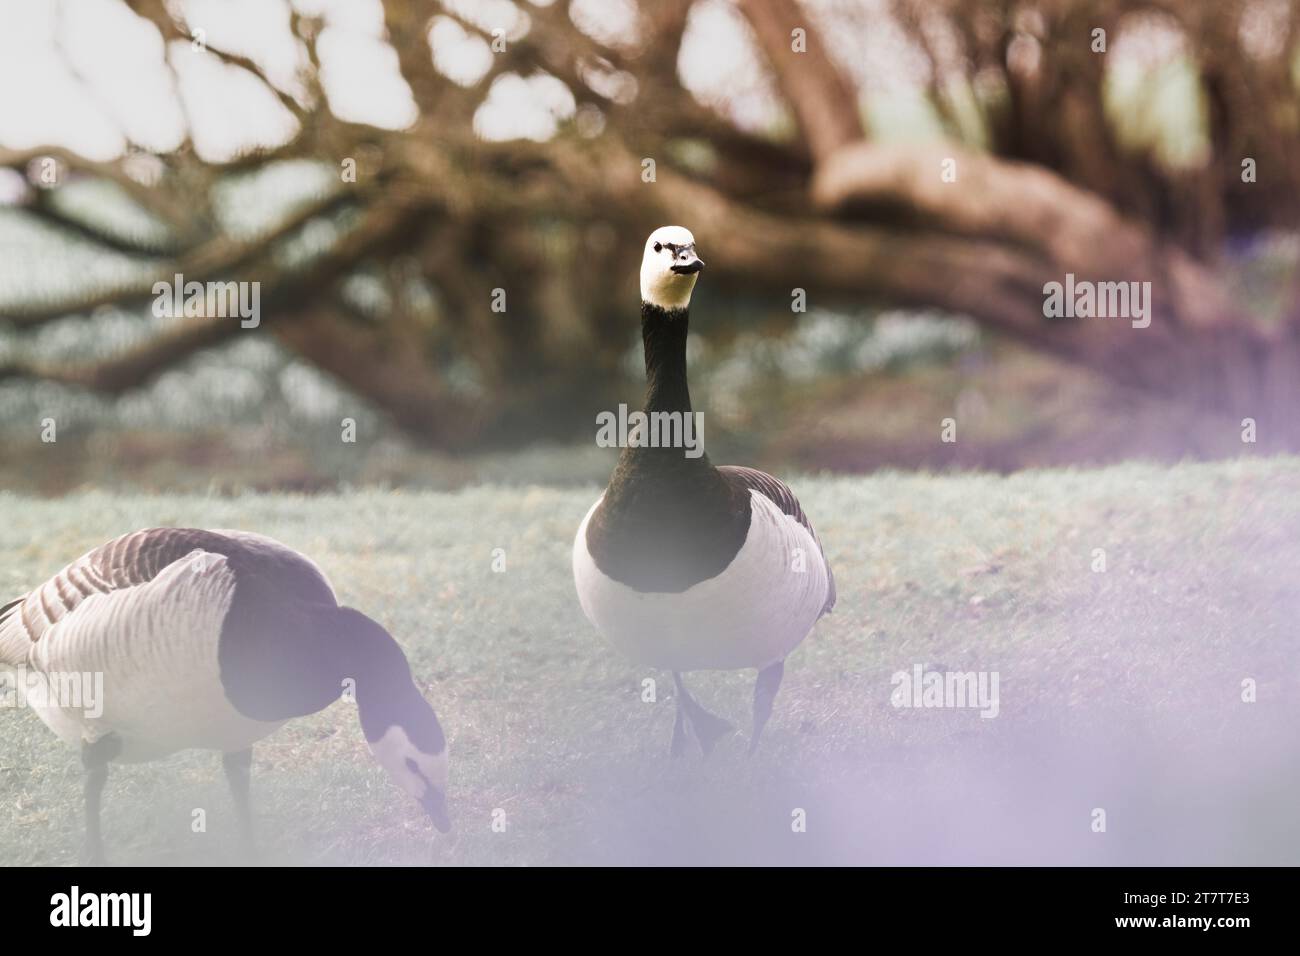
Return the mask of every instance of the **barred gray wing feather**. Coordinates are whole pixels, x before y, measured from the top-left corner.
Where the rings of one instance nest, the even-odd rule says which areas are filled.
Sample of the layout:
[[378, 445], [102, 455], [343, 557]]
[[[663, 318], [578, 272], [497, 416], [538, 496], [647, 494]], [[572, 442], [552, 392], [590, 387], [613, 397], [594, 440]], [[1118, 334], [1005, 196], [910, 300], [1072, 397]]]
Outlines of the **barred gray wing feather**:
[[822, 559], [826, 566], [828, 584], [826, 600], [821, 615], [829, 614], [835, 605], [837, 597], [834, 576], [826, 557], [824, 548], [817, 533], [792, 490], [782, 481], [757, 469], [741, 466], [721, 466], [717, 469], [730, 481], [752, 491], [756, 491], [774, 503], [785, 514], [793, 518], [805, 527], [817, 543]]

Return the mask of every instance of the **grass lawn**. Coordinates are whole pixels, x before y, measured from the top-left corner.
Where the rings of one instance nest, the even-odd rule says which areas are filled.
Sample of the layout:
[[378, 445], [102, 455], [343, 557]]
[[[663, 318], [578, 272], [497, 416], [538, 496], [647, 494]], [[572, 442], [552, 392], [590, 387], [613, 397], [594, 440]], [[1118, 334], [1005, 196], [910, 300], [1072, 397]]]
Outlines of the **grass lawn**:
[[[21, 593], [90, 547], [124, 531], [155, 524], [245, 528], [269, 534], [316, 558], [346, 602], [382, 621], [403, 645], [451, 740], [453, 833], [440, 838], [369, 757], [352, 707], [343, 702], [287, 726], [255, 748], [254, 795], [265, 862], [313, 864], [820, 863], [1300, 863], [1300, 458], [1270, 458], [1199, 464], [937, 476], [883, 473], [867, 478], [804, 478], [792, 482], [821, 533], [839, 583], [839, 606], [793, 655], [760, 754], [745, 758], [752, 672], [688, 676], [698, 699], [742, 728], [710, 758], [667, 759], [674, 705], [669, 674], [643, 671], [610, 651], [583, 618], [573, 591], [569, 557], [574, 529], [599, 489], [477, 487], [453, 493], [364, 491], [343, 495], [123, 496], [89, 492], [52, 500], [0, 495], [0, 601]], [[104, 801], [107, 854], [115, 864], [236, 863], [233, 814], [216, 754], [189, 752], [152, 764], [114, 767]], [[74, 863], [82, 830], [79, 759], [27, 711], [0, 708], [0, 863]], [[919, 664], [939, 670], [997, 672], [1000, 713], [986, 720], [975, 710], [894, 708], [891, 675]], [[207, 833], [190, 832], [193, 809], [207, 809]], [[657, 679], [657, 702], [642, 701], [642, 679]], [[506, 572], [492, 572], [494, 548], [506, 550]], [[1242, 702], [1245, 679], [1254, 681], [1255, 703]], [[791, 831], [797, 809], [806, 815], [806, 832]]]

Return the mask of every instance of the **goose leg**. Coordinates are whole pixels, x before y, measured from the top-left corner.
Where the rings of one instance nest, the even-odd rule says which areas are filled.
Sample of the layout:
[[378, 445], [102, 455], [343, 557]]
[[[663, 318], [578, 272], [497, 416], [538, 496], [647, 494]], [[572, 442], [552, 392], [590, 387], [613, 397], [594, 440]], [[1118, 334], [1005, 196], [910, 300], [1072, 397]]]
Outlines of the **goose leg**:
[[674, 671], [673, 675], [680, 708], [685, 711], [685, 717], [692, 729], [704, 755], [708, 757], [719, 738], [734, 731], [734, 727], [728, 722], [705, 710], [685, 689], [680, 672]]
[[121, 742], [116, 736], [109, 734], [93, 742], [83, 741], [81, 751], [82, 764], [85, 771], [84, 789], [85, 807], [85, 840], [82, 851], [82, 860], [87, 865], [96, 866], [105, 865], [100, 817], [102, 794], [108, 778], [108, 763], [120, 752]]
[[246, 851], [250, 856], [255, 854], [250, 794], [252, 748], [243, 751], [223, 753], [222, 762], [231, 792], [238, 819], [242, 841]]
[[774, 700], [779, 689], [783, 677], [784, 661], [779, 661], [759, 671], [755, 685], [753, 703], [753, 728], [748, 753], [751, 757], [756, 750], [764, 728], [771, 714]]
[[682, 695], [678, 693], [675, 700], [676, 710], [670, 750], [671, 757], [675, 759], [683, 756], [686, 748], [685, 711], [682, 700]]

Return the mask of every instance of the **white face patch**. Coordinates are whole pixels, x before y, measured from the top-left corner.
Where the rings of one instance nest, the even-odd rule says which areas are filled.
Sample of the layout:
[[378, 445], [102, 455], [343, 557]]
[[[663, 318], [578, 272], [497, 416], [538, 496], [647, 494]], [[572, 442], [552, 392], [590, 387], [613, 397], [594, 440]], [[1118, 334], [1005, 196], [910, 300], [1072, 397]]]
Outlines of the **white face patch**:
[[446, 745], [440, 754], [426, 754], [415, 747], [402, 727], [395, 725], [388, 728], [380, 739], [369, 745], [373, 754], [399, 787], [417, 800], [424, 800], [430, 785], [445, 793], [448, 779], [448, 749]]
[[689, 230], [679, 226], [664, 226], [654, 231], [646, 241], [640, 275], [641, 296], [644, 302], [667, 309], [680, 309], [688, 306], [698, 273], [678, 274], [671, 267], [695, 260], [694, 237]]

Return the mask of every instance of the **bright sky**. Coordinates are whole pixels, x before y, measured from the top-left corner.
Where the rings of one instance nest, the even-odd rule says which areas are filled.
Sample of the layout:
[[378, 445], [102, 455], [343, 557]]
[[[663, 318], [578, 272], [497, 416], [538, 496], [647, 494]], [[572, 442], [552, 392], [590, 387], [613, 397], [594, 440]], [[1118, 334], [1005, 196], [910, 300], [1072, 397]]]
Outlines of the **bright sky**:
[[[254, 146], [282, 143], [296, 128], [291, 114], [254, 78], [181, 40], [164, 45], [152, 25], [135, 16], [122, 0], [0, 0], [0, 145], [17, 148], [59, 144], [98, 160], [122, 155], [131, 144], [156, 152], [174, 149], [190, 129], [200, 156], [219, 161]], [[324, 86], [332, 111], [346, 119], [397, 129], [413, 122], [417, 110], [386, 41], [380, 0], [167, 0], [216, 47], [250, 56], [282, 87], [292, 91], [306, 52], [289, 30], [289, 7], [325, 20], [318, 44]], [[805, 8], [860, 89], [869, 90], [872, 127], [875, 133], [932, 136], [940, 132], [920, 93], [930, 66], [889, 15], [890, 0], [805, 0]], [[729, 0], [698, 0], [692, 10], [678, 63], [683, 83], [702, 101], [725, 111], [747, 129], [771, 128], [783, 115], [744, 22]], [[571, 91], [553, 77], [505, 75], [496, 80], [473, 120], [477, 134], [488, 139], [547, 139], [576, 108]], [[487, 71], [493, 55], [485, 42], [446, 16], [433, 19], [429, 34], [435, 66], [454, 83], [473, 84]], [[509, 42], [529, 31], [529, 11], [552, 0], [447, 0], [458, 15], [488, 31], [500, 28]], [[625, 42], [635, 34], [635, 6], [631, 0], [573, 0], [573, 18], [588, 33], [607, 43]], [[1143, 30], [1141, 43], [1116, 42], [1115, 61], [1127, 60], [1143, 74], [1158, 60]], [[588, 80], [616, 100], [635, 91], [634, 77], [603, 73]], [[1267, 40], [1274, 6], [1288, 0], [1251, 0], [1250, 10], [1263, 11], [1243, 25]], [[1116, 91], [1134, 91], [1142, 76], [1117, 72]], [[1146, 121], [1189, 123], [1163, 107]], [[942, 58], [950, 46], [941, 33], [932, 38]], [[1185, 102], [1189, 91], [1174, 84], [1172, 96]]]
[[[13, 148], [61, 144], [97, 160], [119, 156], [133, 143], [147, 150], [166, 151], [180, 144], [188, 118], [199, 154], [215, 159], [231, 156], [247, 146], [280, 142], [292, 133], [295, 124], [289, 112], [253, 78], [180, 40], [165, 48], [153, 26], [134, 15], [121, 0], [0, 0], [0, 143]], [[384, 34], [379, 0], [292, 0], [299, 12], [326, 18], [319, 41], [323, 83], [332, 109], [340, 116], [385, 127], [403, 127], [415, 119], [415, 107]], [[754, 52], [748, 45], [737, 15], [725, 0], [704, 0], [693, 15], [682, 64], [684, 77], [709, 100], [733, 94], [737, 111], [750, 123], [769, 123], [774, 111]], [[281, 87], [296, 90], [295, 71], [307, 54], [289, 32], [289, 0], [179, 0], [186, 21], [216, 47], [252, 57]], [[474, 122], [477, 132], [488, 139], [545, 138], [554, 133], [556, 120], [572, 115], [575, 105], [571, 93], [557, 79], [506, 75], [495, 83]], [[449, 18], [439, 17], [430, 26], [436, 67], [456, 83], [473, 84], [487, 71], [493, 55], [485, 42]], [[635, 9], [630, 0], [576, 0], [574, 20], [598, 38], [616, 43], [633, 35]], [[528, 31], [528, 4], [499, 0], [454, 0], [455, 11], [487, 29], [504, 28], [508, 41]], [[627, 77], [606, 77], [614, 91]]]

